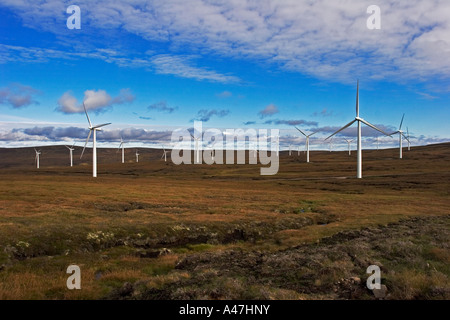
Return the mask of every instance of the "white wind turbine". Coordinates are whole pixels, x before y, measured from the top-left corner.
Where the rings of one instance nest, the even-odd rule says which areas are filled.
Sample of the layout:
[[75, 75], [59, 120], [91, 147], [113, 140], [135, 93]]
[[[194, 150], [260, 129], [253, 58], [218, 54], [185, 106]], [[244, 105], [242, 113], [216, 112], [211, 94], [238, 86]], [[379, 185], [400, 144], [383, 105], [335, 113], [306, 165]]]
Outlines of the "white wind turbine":
[[71, 147], [67, 146], [65, 146], [68, 150], [69, 148], [70, 156], [70, 166], [73, 167], [73, 151], [75, 150], [74, 148], [75, 142]]
[[121, 140], [117, 151], [121, 150], [119, 149], [122, 148], [122, 163], [126, 162], [123, 160], [125, 160], [124, 149], [124, 145], [125, 141], [124, 143], [123, 139], [121, 135]]
[[379, 150], [379, 139], [378, 135], [376, 136], [377, 150]]
[[351, 154], [351, 146], [350, 145], [352, 141], [353, 143], [353, 139], [349, 140], [345, 138], [344, 138], [348, 144], [348, 152], [350, 156]]
[[34, 149], [36, 154], [35, 157], [35, 161], [37, 169], [41, 168], [40, 167], [40, 162], [39, 159], [40, 161], [39, 157], [40, 159], [41, 150], [37, 151], [39, 150]]
[[356, 106], [356, 115], [355, 119], [334, 133], [325, 139], [326, 140], [343, 130], [350, 126], [357, 121], [357, 178], [362, 178], [362, 149], [361, 126], [361, 122], [372, 128], [388, 136], [388, 134], [379, 129], [365, 120], [359, 117], [359, 79], [357, 82]]
[[89, 141], [92, 132], [93, 134], [93, 177], [97, 177], [97, 159], [96, 138], [96, 132], [101, 130], [100, 128], [107, 125], [109, 125], [112, 123], [107, 123], [95, 126], [92, 126], [92, 124], [87, 112], [84, 102], [83, 103], [84, 110], [89, 124], [89, 130], [90, 130], [84, 147], [81, 155], [80, 158], [81, 159], [84, 153], [86, 146]]
[[410, 151], [410, 139], [409, 130], [407, 126], [407, 135], [408, 147], [408, 151]]
[[277, 136], [276, 145], [276, 152], [278, 158], [279, 156], [279, 135]]
[[253, 151], [253, 157], [256, 158], [257, 158], [257, 157], [258, 152], [259, 154], [258, 147], [257, 143], [254, 143], [252, 151]]
[[140, 153], [139, 155], [138, 150], [137, 148], [135, 152], [136, 158], [136, 163], [140, 162], [139, 161], [139, 157]]
[[193, 135], [191, 133], [191, 137], [195, 140], [195, 145], [196, 159], [196, 163], [200, 163], [200, 154], [199, 145], [199, 141], [201, 137], [197, 137], [197, 138]]
[[402, 151], [403, 147], [402, 144], [403, 136], [409, 143], [409, 138], [405, 136], [404, 132], [401, 129], [405, 114], [403, 114], [400, 124], [399, 129], [396, 131], [390, 134], [390, 136], [394, 135], [395, 134], [399, 134], [399, 158], [402, 159]]
[[290, 143], [289, 145], [289, 156], [291, 156], [292, 152], [292, 147], [291, 149], [292, 145]]
[[317, 133], [317, 131], [312, 133], [308, 135], [306, 134], [298, 128], [296, 127], [295, 127], [300, 133], [306, 137], [306, 146], [307, 158], [306, 162], [309, 163], [309, 141], [311, 136]]
[[298, 156], [300, 156], [300, 148], [302, 147], [298, 146]]
[[166, 150], [165, 150], [164, 146], [162, 146], [163, 148], [163, 154], [161, 158], [161, 159], [164, 158], [164, 161], [167, 162], [167, 153], [171, 152]]
[[329, 144], [329, 152], [332, 152], [332, 146], [333, 148], [332, 143], [332, 139], [330, 139]]

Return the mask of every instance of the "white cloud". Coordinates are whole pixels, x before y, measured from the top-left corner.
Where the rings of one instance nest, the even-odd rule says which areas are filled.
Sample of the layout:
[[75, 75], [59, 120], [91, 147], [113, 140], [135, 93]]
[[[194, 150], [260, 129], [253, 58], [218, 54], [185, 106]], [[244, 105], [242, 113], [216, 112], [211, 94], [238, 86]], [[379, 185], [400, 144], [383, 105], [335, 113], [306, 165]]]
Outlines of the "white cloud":
[[[209, 69], [192, 66], [189, 56], [176, 57], [175, 52], [198, 54], [212, 53], [216, 56], [257, 60], [263, 63], [275, 63], [284, 69], [318, 77], [343, 82], [353, 81], [357, 77], [368, 79], [411, 80], [438, 77], [450, 78], [450, 61], [447, 57], [450, 52], [450, 2], [446, 0], [420, 1], [380, 0], [376, 3], [381, 9], [381, 30], [368, 30], [366, 26], [367, 15], [366, 8], [373, 3], [356, 0], [315, 1], [303, 0], [258, 1], [246, 0], [214, 1], [198, 0], [171, 0], [150, 2], [142, 0], [124, 1], [91, 1], [81, 0], [76, 3], [82, 8], [82, 28], [113, 34], [117, 32], [129, 32], [151, 41], [168, 42], [172, 54], [152, 57], [157, 72], [202, 80], [228, 82], [237, 81], [236, 77], [219, 74]], [[19, 15], [27, 26], [51, 31], [59, 35], [63, 32], [57, 21], [61, 16], [61, 5], [53, 1], [20, 1], [4, 0], [2, 5], [10, 8]], [[146, 58], [127, 59], [110, 52], [95, 52], [110, 62], [127, 65], [148, 66], [149, 62]], [[17, 56], [0, 54], [0, 61], [7, 59], [26, 59], [26, 53]], [[38, 53], [38, 59], [48, 59], [59, 53]], [[94, 57], [94, 52], [87, 53]]]
[[267, 106], [262, 110], [258, 113], [260, 118], [262, 119], [266, 117], [271, 116], [277, 113], [279, 113], [278, 107], [273, 104], [270, 104]]
[[14, 108], [21, 108], [33, 104], [38, 104], [38, 102], [34, 100], [34, 96], [40, 92], [30, 86], [24, 85], [17, 83], [13, 83], [6, 87], [0, 88], [0, 104], [8, 104]]
[[157, 73], [162, 74], [169, 74], [174, 75], [185, 78], [192, 78], [198, 80], [205, 80], [214, 82], [229, 83], [236, 83], [240, 81], [240, 79], [232, 75], [228, 75], [220, 74], [214, 71], [203, 68], [192, 66], [192, 61], [193, 57], [183, 56], [177, 56], [165, 54], [161, 55], [157, 55], [151, 58], [151, 62], [152, 62]]
[[[115, 104], [120, 104], [133, 101], [135, 97], [134, 96], [129, 89], [122, 89], [117, 97], [113, 98], [104, 90], [86, 90], [84, 93], [84, 97], [83, 101], [85, 105], [87, 110], [92, 110], [96, 112], [101, 112], [111, 107]], [[83, 113], [84, 111], [83, 104], [78, 102], [71, 92], [65, 92], [58, 101], [59, 106], [57, 110], [63, 113], [71, 114], [74, 113]]]

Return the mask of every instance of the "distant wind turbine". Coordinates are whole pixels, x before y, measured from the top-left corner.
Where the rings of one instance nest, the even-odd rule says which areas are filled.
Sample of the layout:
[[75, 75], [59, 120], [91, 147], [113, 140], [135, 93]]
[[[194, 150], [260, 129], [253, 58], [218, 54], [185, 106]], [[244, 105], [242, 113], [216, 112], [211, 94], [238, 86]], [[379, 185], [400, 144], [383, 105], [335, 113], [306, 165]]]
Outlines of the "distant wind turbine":
[[196, 163], [200, 163], [200, 156], [199, 143], [198, 143], [200, 139], [200, 137], [197, 137], [197, 138], [193, 135], [191, 133], [191, 137], [195, 140], [195, 145], [196, 159]]
[[306, 137], [306, 146], [307, 158], [306, 162], [308, 163], [310, 162], [309, 159], [309, 141], [311, 136], [317, 133], [317, 131], [312, 133], [308, 135], [306, 134], [297, 127], [295, 127], [298, 131]]
[[92, 126], [92, 124], [87, 112], [84, 102], [83, 103], [84, 110], [89, 124], [89, 130], [90, 130], [84, 147], [81, 155], [80, 158], [81, 159], [84, 153], [86, 146], [89, 141], [92, 132], [93, 134], [93, 177], [97, 177], [97, 159], [96, 138], [96, 132], [101, 130], [100, 128], [107, 125], [109, 125], [112, 123], [107, 123], [95, 126]]
[[405, 136], [404, 132], [401, 130], [403, 121], [404, 119], [405, 114], [403, 114], [400, 124], [399, 129], [396, 131], [390, 134], [390, 136], [394, 135], [395, 134], [399, 134], [399, 158], [402, 159], [402, 148], [403, 150], [402, 141], [404, 137], [409, 143], [409, 138]]
[[351, 140], [347, 140], [349, 139], [344, 138], [348, 144], [348, 152], [350, 156], [351, 154], [351, 148], [350, 145], [352, 141], [353, 143], [353, 139]]
[[70, 155], [70, 166], [73, 167], [73, 154], [75, 142], [71, 147], [67, 146], [64, 146], [69, 149]]
[[136, 158], [136, 163], [140, 162], [139, 161], [139, 157], [140, 153], [139, 155], [138, 150], [137, 148], [135, 152]]
[[37, 151], [39, 150], [34, 149], [36, 154], [35, 157], [35, 161], [37, 169], [41, 168], [40, 167], [40, 162], [39, 159], [40, 161], [39, 157], [40, 159], [41, 150]]
[[292, 148], [291, 150], [292, 145], [290, 143], [289, 145], [289, 156], [293, 155], [292, 154]]
[[167, 162], [167, 153], [171, 152], [170, 151], [166, 151], [163, 145], [163, 154], [161, 158], [161, 159], [164, 158], [164, 161]]
[[410, 139], [409, 130], [407, 126], [407, 135], [408, 147], [408, 151], [410, 151]]
[[357, 82], [356, 106], [356, 115], [355, 119], [334, 133], [325, 139], [326, 140], [343, 130], [352, 125], [353, 123], [357, 122], [357, 178], [362, 178], [362, 149], [361, 126], [361, 122], [372, 128], [388, 136], [389, 135], [376, 127], [365, 120], [359, 117], [359, 79]]
[[119, 149], [122, 148], [122, 163], [126, 162], [123, 160], [125, 160], [124, 151], [124, 146], [125, 142], [123, 140], [122, 135], [121, 138], [119, 146], [117, 151], [121, 150]]

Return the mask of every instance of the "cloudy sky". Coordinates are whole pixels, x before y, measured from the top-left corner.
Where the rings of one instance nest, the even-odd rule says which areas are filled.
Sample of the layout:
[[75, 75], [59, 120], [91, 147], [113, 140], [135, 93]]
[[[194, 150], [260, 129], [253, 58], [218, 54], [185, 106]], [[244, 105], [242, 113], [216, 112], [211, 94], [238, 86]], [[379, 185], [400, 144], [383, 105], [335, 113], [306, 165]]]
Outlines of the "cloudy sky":
[[[157, 144], [170, 139], [170, 131], [178, 127], [192, 127], [195, 120], [202, 120], [204, 127], [223, 128], [276, 128], [281, 130], [283, 144], [304, 142], [295, 125], [308, 132], [321, 131], [311, 139], [311, 145], [324, 146], [322, 139], [355, 117], [356, 79], [360, 80], [361, 117], [388, 131], [396, 130], [405, 112], [404, 128], [408, 127], [413, 145], [450, 141], [448, 121], [450, 117], [450, 0], [417, 1], [304, 0], [256, 1], [235, 0], [95, 1], [56, 1], [0, 0], [0, 147], [25, 146], [77, 142], [81, 145], [87, 134], [87, 124], [82, 105], [84, 100], [94, 123], [112, 122], [97, 139], [105, 144], [114, 144], [122, 136], [134, 145]], [[367, 8], [375, 3], [381, 9], [381, 29], [369, 29]], [[81, 29], [69, 29], [67, 8], [75, 3], [81, 10]], [[355, 133], [354, 127], [335, 138], [338, 144]], [[364, 129], [368, 145], [378, 135], [371, 129]], [[395, 140], [389, 138], [384, 143], [393, 147]]]

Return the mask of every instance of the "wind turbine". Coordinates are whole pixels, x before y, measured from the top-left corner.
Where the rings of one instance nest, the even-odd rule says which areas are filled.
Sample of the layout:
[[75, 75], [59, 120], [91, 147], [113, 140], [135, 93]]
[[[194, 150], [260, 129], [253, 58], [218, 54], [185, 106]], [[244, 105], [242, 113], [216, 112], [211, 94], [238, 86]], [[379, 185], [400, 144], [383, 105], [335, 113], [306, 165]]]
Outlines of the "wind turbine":
[[257, 158], [257, 155], [259, 152], [257, 148], [257, 144], [255, 142], [254, 147], [252, 151], [253, 151], [253, 157], [256, 158]]
[[329, 152], [332, 152], [332, 139], [330, 139], [329, 144]]
[[351, 154], [351, 150], [350, 145], [352, 141], [353, 143], [353, 139], [351, 140], [347, 140], [349, 139], [344, 138], [348, 144], [348, 152], [350, 156]]
[[92, 124], [87, 112], [84, 102], [83, 103], [84, 110], [89, 124], [89, 130], [90, 130], [84, 147], [81, 155], [80, 158], [81, 159], [84, 153], [86, 146], [89, 141], [92, 132], [93, 134], [93, 177], [97, 177], [97, 160], [96, 139], [96, 132], [101, 130], [100, 128], [107, 125], [109, 125], [112, 123], [107, 123], [95, 126], [92, 126]]
[[291, 156], [292, 152], [291, 148], [292, 146], [293, 145], [289, 144], [289, 156]]
[[350, 126], [357, 121], [357, 178], [362, 178], [362, 147], [361, 142], [362, 144], [361, 131], [361, 122], [372, 128], [388, 136], [389, 135], [376, 127], [365, 120], [359, 117], [359, 79], [357, 82], [356, 106], [356, 115], [355, 119], [334, 133], [325, 139], [326, 140], [343, 130]]
[[376, 136], [377, 150], [379, 150], [379, 139], [378, 135]]
[[396, 131], [390, 134], [390, 136], [391, 136], [398, 133], [399, 135], [399, 158], [402, 159], [402, 151], [403, 147], [402, 144], [403, 136], [409, 143], [409, 138], [405, 136], [404, 132], [401, 129], [405, 114], [403, 114], [400, 124], [399, 129]]
[[64, 146], [69, 149], [70, 153], [70, 166], [73, 167], [73, 154], [75, 142], [71, 147], [67, 146]]
[[164, 161], [167, 162], [167, 153], [171, 152], [170, 151], [166, 151], [163, 145], [163, 154], [161, 158], [161, 160], [164, 156]]
[[193, 137], [195, 136], [191, 134], [191, 136], [195, 141], [195, 145], [196, 159], [196, 163], [200, 163], [200, 155], [199, 144], [198, 144], [200, 137]]
[[36, 154], [35, 158], [35, 162], [38, 170], [40, 168], [39, 163], [40, 165], [39, 159], [40, 153], [41, 155], [41, 150], [37, 151], [39, 150], [34, 149]]
[[302, 147], [298, 146], [298, 156], [300, 156], [300, 148]]
[[410, 139], [409, 130], [407, 126], [407, 135], [408, 147], [408, 151], [410, 151]]
[[140, 162], [139, 161], [139, 155], [138, 150], [137, 148], [135, 152], [136, 158], [136, 163]]
[[122, 148], [122, 162], [123, 164], [125, 159], [124, 154], [124, 145], [125, 141], [124, 143], [123, 139], [121, 135], [121, 139], [117, 152], [121, 149], [119, 148]]
[[305, 134], [305, 133], [295, 126], [295, 127], [300, 133], [306, 137], [306, 146], [307, 154], [307, 158], [306, 162], [309, 163], [309, 141], [310, 137], [316, 133], [317, 133], [317, 131], [308, 135]]

